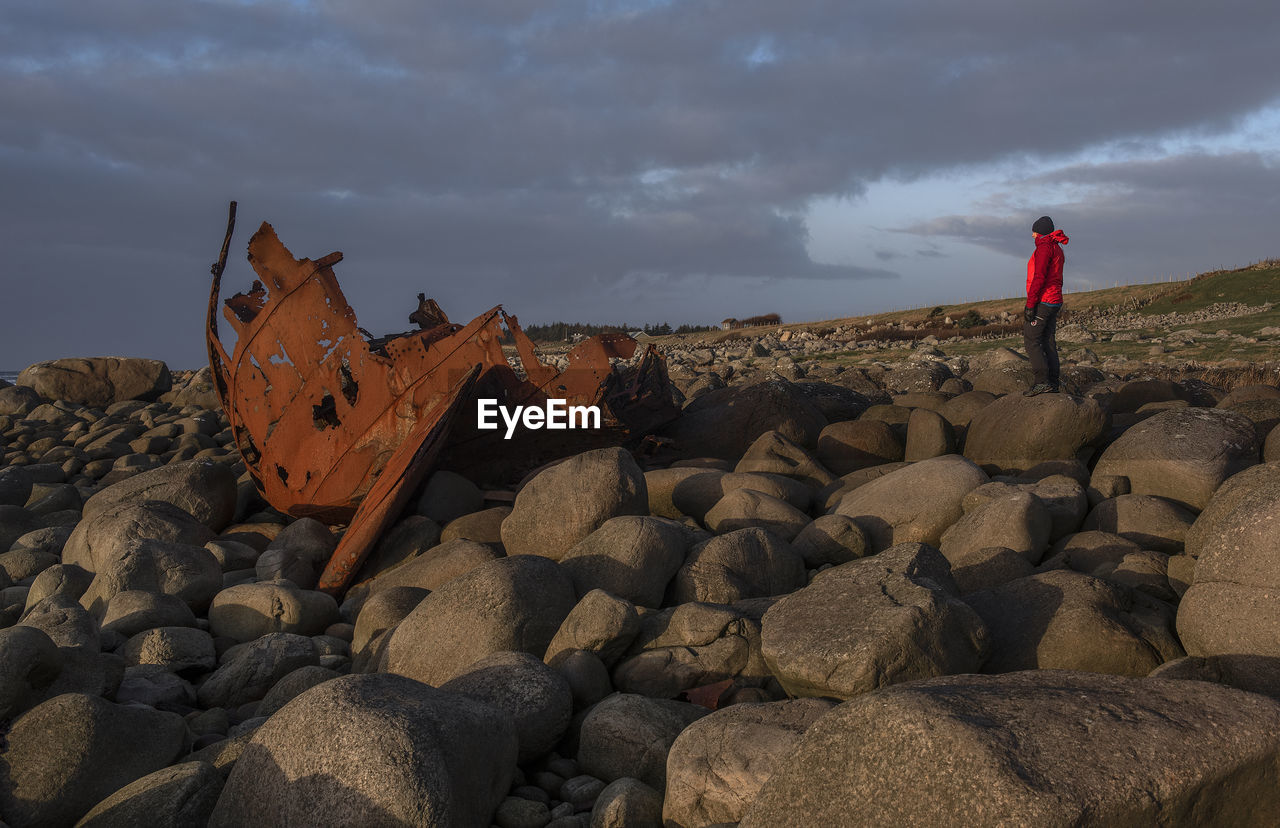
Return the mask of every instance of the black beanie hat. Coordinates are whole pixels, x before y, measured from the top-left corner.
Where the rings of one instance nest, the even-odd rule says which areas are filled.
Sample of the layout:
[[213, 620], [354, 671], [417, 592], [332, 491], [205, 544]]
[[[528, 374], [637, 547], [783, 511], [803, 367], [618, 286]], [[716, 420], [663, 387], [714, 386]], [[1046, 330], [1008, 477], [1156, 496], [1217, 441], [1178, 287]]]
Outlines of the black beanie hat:
[[1042, 235], [1048, 235], [1055, 231], [1053, 220], [1048, 216], [1042, 216], [1033, 223], [1032, 232]]

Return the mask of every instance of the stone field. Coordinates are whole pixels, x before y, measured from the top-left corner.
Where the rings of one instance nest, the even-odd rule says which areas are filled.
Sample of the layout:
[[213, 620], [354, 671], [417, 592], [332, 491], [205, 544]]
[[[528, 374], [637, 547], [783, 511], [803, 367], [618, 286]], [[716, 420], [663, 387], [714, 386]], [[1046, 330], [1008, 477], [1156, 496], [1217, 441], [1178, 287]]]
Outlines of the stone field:
[[156, 360], [101, 358], [40, 363], [0, 390], [0, 826], [280, 826], [401, 825], [583, 828], [920, 825], [1280, 825], [1280, 389], [1275, 380], [1217, 384], [1145, 374], [1140, 360], [1100, 360], [1082, 351], [1064, 363], [1063, 393], [1023, 397], [1032, 380], [1024, 356], [1001, 346], [948, 355], [936, 339], [891, 360], [853, 366], [818, 358], [838, 350], [881, 352], [892, 343], [851, 343], [837, 332], [664, 344], [685, 412], [646, 453], [614, 448], [583, 452], [497, 490], [436, 470], [339, 600], [314, 587], [344, 528], [282, 515], [263, 501], [239, 457], [205, 371], [173, 373]]

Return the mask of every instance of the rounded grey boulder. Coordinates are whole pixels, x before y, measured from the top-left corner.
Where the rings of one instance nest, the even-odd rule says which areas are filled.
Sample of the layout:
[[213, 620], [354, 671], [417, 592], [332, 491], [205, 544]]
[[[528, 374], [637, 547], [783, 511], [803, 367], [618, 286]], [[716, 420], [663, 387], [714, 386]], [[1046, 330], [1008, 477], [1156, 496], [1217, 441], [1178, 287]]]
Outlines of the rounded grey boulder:
[[386, 644], [385, 669], [437, 687], [463, 672], [472, 664], [490, 654], [510, 650], [542, 656], [562, 622], [577, 603], [572, 583], [556, 562], [537, 555], [496, 559], [458, 576], [427, 596], [400, 622]]
[[209, 823], [212, 828], [239, 828], [243, 826], [334, 826], [382, 824], [446, 826], [487, 825], [509, 789], [516, 760], [516, 734], [510, 718], [490, 706], [395, 675], [369, 674], [342, 677], [323, 683], [292, 700], [255, 731], [231, 773]]
[[630, 454], [621, 448], [607, 448], [587, 452], [569, 458], [535, 476], [518, 493], [511, 512], [502, 523], [502, 541], [509, 555], [537, 555], [559, 560], [576, 544], [611, 518], [623, 515], [648, 515], [648, 497], [643, 474]]
[[558, 672], [528, 653], [498, 652], [473, 663], [465, 672], [440, 686], [441, 690], [460, 694], [495, 707], [509, 714], [515, 726], [518, 744], [518, 761], [523, 764], [546, 754], [562, 739], [569, 725], [573, 710], [573, 699], [569, 684]]

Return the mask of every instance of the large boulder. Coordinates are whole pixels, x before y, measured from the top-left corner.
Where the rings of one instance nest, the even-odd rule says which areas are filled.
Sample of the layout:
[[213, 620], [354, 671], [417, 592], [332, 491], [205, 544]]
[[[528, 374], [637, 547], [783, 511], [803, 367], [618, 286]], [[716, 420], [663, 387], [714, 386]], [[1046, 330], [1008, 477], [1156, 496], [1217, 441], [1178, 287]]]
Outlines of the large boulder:
[[977, 671], [986, 655], [987, 635], [982, 619], [959, 598], [947, 561], [936, 549], [920, 543], [903, 543], [873, 557], [856, 560], [820, 573], [809, 586], [774, 603], [762, 620], [762, 650], [770, 669], [790, 695], [847, 698], [888, 684], [951, 673]]
[[89, 695], [64, 693], [29, 710], [13, 722], [0, 749], [0, 812], [11, 826], [72, 825], [101, 800], [126, 785], [175, 761], [186, 749], [187, 731], [182, 716], [137, 705], [120, 705]]
[[97, 357], [93, 358], [68, 358], [36, 363], [28, 367], [19, 374], [16, 384], [29, 387], [45, 398], [103, 408], [124, 400], [154, 400], [171, 388], [172, 380], [168, 367], [159, 360], [136, 358]]
[[421, 601], [396, 627], [385, 647], [386, 670], [437, 686], [462, 673], [472, 664], [493, 653], [505, 651], [525, 652], [542, 657], [559, 627], [577, 602], [572, 582], [556, 562], [534, 555], [498, 559], [480, 566], [444, 584]]
[[572, 457], [536, 475], [518, 493], [511, 514], [502, 522], [502, 540], [508, 555], [539, 555], [558, 561], [576, 544], [611, 518], [623, 515], [648, 515], [648, 497], [643, 474], [630, 454], [620, 447], [590, 451]]
[[904, 452], [904, 444], [888, 423], [878, 420], [852, 420], [832, 423], [822, 430], [817, 441], [817, 456], [820, 462], [835, 474], [842, 476], [856, 470], [885, 463], [902, 461]]
[[310, 638], [290, 633], [271, 633], [228, 650], [223, 655], [221, 665], [202, 682], [197, 689], [200, 705], [205, 708], [218, 707], [231, 708], [262, 699], [281, 678], [299, 668], [319, 664], [319, 655], [314, 641]]
[[82, 605], [101, 616], [112, 596], [124, 591], [149, 591], [177, 596], [195, 612], [204, 612], [222, 586], [222, 571], [214, 555], [202, 546], [147, 539], [137, 539], [123, 545], [98, 561], [97, 573], [81, 600]]
[[969, 423], [964, 443], [964, 456], [991, 473], [1021, 473], [1044, 461], [1073, 459], [1101, 438], [1107, 427], [1107, 414], [1095, 400], [1062, 394], [1045, 394], [1029, 397], [1011, 393], [985, 406], [975, 413]]
[[701, 395], [684, 408], [681, 417], [663, 429], [662, 434], [672, 438], [683, 454], [689, 457], [714, 457], [736, 462], [760, 435], [768, 431], [777, 431], [794, 443], [807, 447], [814, 446], [827, 421], [821, 411], [803, 391], [784, 379], [776, 378], [765, 382], [744, 386], [731, 386]]
[[729, 491], [705, 516], [704, 521], [707, 528], [718, 535], [744, 528], [763, 528], [789, 543], [810, 523], [809, 515], [783, 500], [764, 493], [745, 488]]
[[1080, 527], [1083, 532], [1098, 531], [1119, 535], [1146, 549], [1158, 550], [1170, 554], [1178, 554], [1183, 551], [1185, 535], [1196, 519], [1195, 513], [1175, 501], [1158, 496], [1135, 494], [1126, 494], [1100, 501], [1088, 514]]
[[115, 510], [122, 504], [150, 501], [166, 502], [184, 511], [215, 532], [220, 531], [230, 523], [235, 513], [237, 496], [236, 477], [228, 464], [201, 458], [179, 463], [169, 464], [137, 474], [99, 490], [84, 503], [83, 518], [90, 519]]
[[239, 642], [246, 642], [272, 632], [294, 633], [307, 636], [317, 635], [340, 619], [337, 603], [333, 597], [325, 593], [300, 589], [291, 581], [274, 581], [238, 584], [222, 590], [216, 594], [208, 611], [209, 628], [212, 633]]
[[755, 599], [731, 604], [687, 603], [645, 615], [631, 637], [630, 649], [613, 670], [613, 683], [620, 691], [658, 698], [672, 698], [690, 690], [731, 680], [735, 688], [764, 688], [772, 683], [772, 676], [761, 651], [761, 618], [773, 603], [771, 599]]
[[665, 790], [668, 752], [675, 740], [686, 727], [709, 712], [703, 707], [683, 702], [648, 698], [636, 695], [619, 693], [611, 695], [592, 707], [581, 722], [577, 760], [582, 771], [607, 782], [632, 776], [659, 791]]
[[772, 474], [790, 478], [815, 488], [820, 488], [832, 482], [836, 477], [815, 458], [808, 450], [778, 431], [767, 431], [759, 436], [748, 448], [733, 470], [738, 473]]
[[1280, 536], [1280, 463], [1270, 463], [1245, 470], [1223, 484], [1188, 534], [1188, 551], [1198, 555], [1193, 582], [1180, 601], [1176, 627], [1189, 655], [1222, 660], [1237, 686], [1280, 696], [1280, 612], [1275, 595], [1280, 586], [1280, 560], [1275, 539]]
[[22, 417], [48, 401], [34, 389], [21, 385], [0, 387], [0, 416]]
[[763, 785], [784, 763], [786, 755], [798, 744], [805, 730], [834, 707], [834, 702], [823, 699], [799, 699], [765, 704], [737, 704], [715, 712], [692, 723], [675, 740], [668, 755], [666, 796], [663, 805], [663, 815], [666, 825], [676, 828], [738, 822]]
[[80, 521], [63, 547], [62, 563], [75, 565], [90, 572], [96, 572], [106, 560], [116, 558], [121, 551], [142, 539], [172, 542], [200, 547], [214, 539], [214, 532], [183, 510], [169, 503], [160, 501], [124, 502]]
[[367, 583], [367, 589], [372, 593], [398, 587], [409, 587], [432, 590], [465, 573], [504, 556], [494, 545], [461, 538], [455, 538], [431, 547], [401, 565], [383, 572]]
[[1043, 572], [965, 596], [965, 600], [981, 617], [990, 633], [990, 654], [983, 671], [997, 673], [1034, 669], [1064, 669], [1144, 677], [1162, 662], [1184, 655], [1173, 631], [1173, 612], [1167, 605], [1112, 583], [1066, 569]]
[[1219, 409], [1183, 408], [1163, 411], [1129, 428], [1104, 451], [1094, 469], [1094, 479], [1120, 475], [1128, 479], [1130, 493], [1161, 496], [1179, 502], [1197, 511], [1204, 509], [1220, 484], [1229, 477], [1259, 461], [1260, 442], [1252, 422], [1242, 415]]
[[1118, 677], [1054, 671], [1034, 671], [996, 677], [953, 676], [883, 689], [842, 704], [807, 730], [796, 749], [766, 783], [741, 822], [742, 828], [788, 825], [936, 825], [962, 823], [968, 825], [1268, 825], [1280, 820], [1280, 791], [1272, 780], [1280, 755], [1280, 705], [1262, 697], [1204, 683]]
[[990, 480], [983, 471], [967, 459], [954, 455], [947, 455], [912, 464], [861, 485], [844, 495], [834, 513], [852, 518], [866, 531], [872, 550], [879, 551], [899, 543], [920, 542], [937, 546], [944, 531], [962, 516], [962, 502], [967, 493]]
[[582, 597], [596, 588], [642, 606], [659, 608], [668, 583], [682, 564], [693, 536], [685, 526], [669, 519], [647, 516], [622, 516], [611, 519], [575, 545], [561, 560], [561, 567], [571, 579], [578, 595]]
[[98, 803], [76, 824], [77, 828], [128, 828], [145, 824], [151, 828], [185, 828], [189, 826], [206, 824], [223, 788], [223, 777], [213, 765], [203, 761], [189, 761], [153, 772], [125, 786]]
[[694, 546], [684, 564], [677, 572], [670, 586], [671, 603], [703, 602], [728, 603], [744, 599], [786, 594], [803, 586], [806, 579], [803, 560], [787, 542], [763, 528], [743, 528], [719, 535]]
[[0, 631], [0, 722], [6, 722], [25, 710], [37, 701], [58, 676], [62, 668], [62, 656], [57, 645], [44, 631], [34, 627], [19, 625]]
[[1048, 511], [1038, 497], [1026, 491], [1016, 490], [1006, 495], [990, 500], [972, 509], [943, 533], [939, 549], [952, 564], [980, 549], [1001, 546], [1018, 552], [1031, 564], [1039, 563], [1048, 542], [1052, 523]]
[[461, 825], [487, 825], [509, 788], [516, 760], [516, 734], [510, 719], [490, 706], [395, 675], [375, 674], [340, 677], [319, 685], [294, 699], [257, 729], [232, 770], [209, 824], [215, 828], [225, 826]]
[[441, 690], [456, 693], [490, 705], [508, 714], [515, 725], [518, 744], [518, 761], [523, 764], [545, 755], [560, 741], [569, 725], [573, 710], [573, 700], [569, 684], [559, 673], [529, 653], [499, 652], [486, 657], [470, 666], [465, 672], [442, 685]]

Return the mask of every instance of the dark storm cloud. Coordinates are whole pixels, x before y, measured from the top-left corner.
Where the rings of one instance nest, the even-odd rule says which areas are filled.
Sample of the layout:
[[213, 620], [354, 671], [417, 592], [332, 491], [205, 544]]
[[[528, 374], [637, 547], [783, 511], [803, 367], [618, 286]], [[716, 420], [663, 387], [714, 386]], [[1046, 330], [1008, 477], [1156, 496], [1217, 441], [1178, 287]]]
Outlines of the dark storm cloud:
[[[200, 294], [228, 198], [241, 199], [243, 240], [258, 218], [272, 218], [295, 253], [314, 257], [340, 246], [349, 256], [340, 274], [357, 309], [392, 306], [426, 288], [460, 316], [502, 300], [529, 319], [616, 317], [612, 303], [642, 281], [650, 291], [626, 316], [712, 318], [716, 304], [686, 290], [700, 278], [779, 285], [894, 277], [873, 263], [825, 264], [809, 259], [803, 212], [815, 196], [857, 196], [883, 175], [909, 179], [966, 164], [1041, 159], [1106, 142], [1148, 143], [1171, 131], [1221, 130], [1280, 96], [1273, 55], [1280, 7], [1254, 3], [1163, 3], [1157, 15], [1136, 4], [1092, 2], [1053, 7], [1032, 3], [638, 2], [261, 2], [39, 2], [9, 2], [0, 24], [0, 171], [5, 298], [35, 309], [0, 327], [0, 369], [55, 355], [121, 350], [199, 363]], [[361, 311], [367, 326], [403, 326], [401, 309]], [[998, 247], [998, 232], [1024, 233], [1011, 222], [972, 228], [979, 242]], [[1130, 208], [1167, 177], [1129, 180]], [[1207, 200], [1230, 198], [1207, 180], [1194, 192]]]

